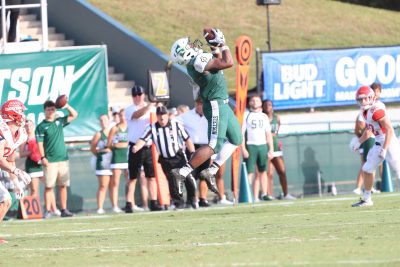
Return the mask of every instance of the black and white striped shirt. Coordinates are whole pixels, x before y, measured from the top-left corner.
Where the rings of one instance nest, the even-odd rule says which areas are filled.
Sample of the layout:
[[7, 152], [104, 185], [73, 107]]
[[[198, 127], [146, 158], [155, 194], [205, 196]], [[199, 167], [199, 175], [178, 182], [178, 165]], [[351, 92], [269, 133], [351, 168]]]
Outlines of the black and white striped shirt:
[[148, 125], [140, 139], [146, 142], [150, 139], [152, 139], [156, 146], [159, 153], [161, 157], [166, 158], [170, 158], [175, 157], [178, 151], [182, 149], [183, 145], [183, 141], [189, 140], [189, 136], [183, 127], [178, 122], [174, 121], [169, 121], [165, 127], [161, 127], [158, 122]]

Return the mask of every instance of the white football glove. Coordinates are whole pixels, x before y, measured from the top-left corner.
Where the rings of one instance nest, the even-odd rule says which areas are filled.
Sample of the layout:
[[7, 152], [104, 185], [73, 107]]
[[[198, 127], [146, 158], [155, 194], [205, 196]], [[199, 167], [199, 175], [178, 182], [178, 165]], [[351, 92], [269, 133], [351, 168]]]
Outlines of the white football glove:
[[13, 189], [16, 199], [22, 199], [24, 196], [24, 186], [23, 182], [19, 181], [17, 180], [19, 179], [15, 179], [13, 180], [12, 180], [14, 184], [14, 189]]
[[20, 169], [16, 168], [13, 172], [24, 185], [24, 186], [28, 185], [31, 181], [31, 179], [30, 175]]
[[212, 45], [217, 46], [221, 46], [225, 45], [225, 38], [223, 32], [218, 29], [212, 29], [213, 33], [214, 33], [215, 37], [214, 39], [207, 41]]
[[349, 145], [350, 149], [354, 152], [358, 150], [361, 144], [360, 145], [359, 138], [355, 136], [355, 137], [352, 138], [350, 143]]
[[387, 153], [386, 148], [385, 150], [382, 146], [381, 149], [379, 152], [379, 157], [383, 159], [385, 159], [386, 155], [386, 151]]

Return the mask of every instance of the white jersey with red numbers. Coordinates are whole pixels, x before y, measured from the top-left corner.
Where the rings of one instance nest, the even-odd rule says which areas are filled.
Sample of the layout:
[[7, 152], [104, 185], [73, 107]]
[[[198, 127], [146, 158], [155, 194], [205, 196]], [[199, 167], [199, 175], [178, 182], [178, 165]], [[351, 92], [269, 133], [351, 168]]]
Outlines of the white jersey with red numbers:
[[366, 124], [366, 128], [370, 130], [374, 135], [375, 137], [375, 141], [382, 144], [384, 143], [386, 134], [384, 128], [380, 126], [379, 120], [384, 117], [388, 115], [387, 114], [385, 106], [382, 102], [378, 101], [372, 105], [372, 107], [365, 111], [361, 111]]
[[[23, 126], [19, 129], [17, 138], [14, 142], [11, 131], [6, 123], [0, 118], [0, 143], [5, 141], [4, 150], [4, 154], [0, 156], [7, 157], [12, 156], [16, 149], [27, 140], [27, 135]], [[0, 170], [0, 203], [8, 199], [12, 199], [8, 191], [8, 188], [12, 189], [12, 183], [10, 183], [8, 178], [9, 174], [6, 172]]]
[[[386, 135], [385, 129], [380, 125], [379, 120], [384, 117], [388, 116], [385, 106], [382, 102], [378, 101], [372, 105], [372, 107], [365, 111], [362, 111], [363, 118], [365, 119], [366, 126], [375, 136], [375, 144], [370, 150], [367, 156], [367, 160], [363, 166], [363, 171], [370, 173], [374, 172], [378, 166], [378, 165], [382, 163], [384, 159], [379, 156], [380, 152], [385, 141]], [[399, 141], [394, 134], [389, 145], [387, 148], [386, 159], [389, 164], [391, 169], [394, 173], [397, 178], [400, 179], [400, 145]]]
[[26, 142], [28, 138], [27, 134], [24, 127], [20, 127], [17, 134], [19, 134], [18, 135], [15, 141], [13, 137], [12, 133], [8, 126], [4, 121], [0, 120], [0, 141], [6, 140], [4, 151], [4, 153], [3, 157], [8, 157], [12, 155], [20, 145]]

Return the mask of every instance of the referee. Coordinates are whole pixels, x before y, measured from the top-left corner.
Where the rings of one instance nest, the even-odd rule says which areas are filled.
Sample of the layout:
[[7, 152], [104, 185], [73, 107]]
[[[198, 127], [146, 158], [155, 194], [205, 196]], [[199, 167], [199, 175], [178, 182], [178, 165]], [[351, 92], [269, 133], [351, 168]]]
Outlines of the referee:
[[[174, 201], [175, 206], [181, 208], [183, 205], [183, 199], [182, 195], [183, 191], [182, 184], [178, 185], [170, 172], [172, 169], [182, 167], [187, 163], [187, 159], [183, 151], [183, 141], [184, 141], [188, 150], [192, 153], [196, 150], [188, 134], [180, 124], [174, 120], [172, 122], [169, 118], [168, 109], [164, 106], [160, 106], [156, 108], [157, 122], [152, 124], [148, 125], [141, 137], [132, 148], [132, 152], [135, 153], [138, 151], [151, 139], [156, 146], [159, 156], [159, 161], [168, 180], [170, 193]], [[185, 180], [185, 184], [187, 191], [187, 201], [194, 209], [197, 205], [195, 194], [196, 187], [193, 177]]]

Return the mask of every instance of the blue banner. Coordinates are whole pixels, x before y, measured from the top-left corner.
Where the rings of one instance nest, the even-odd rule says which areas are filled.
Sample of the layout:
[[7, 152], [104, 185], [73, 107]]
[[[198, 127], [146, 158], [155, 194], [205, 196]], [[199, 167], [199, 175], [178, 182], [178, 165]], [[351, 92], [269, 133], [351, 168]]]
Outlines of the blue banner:
[[352, 105], [356, 105], [355, 96], [357, 89], [363, 85], [370, 85], [375, 82], [382, 84], [382, 91], [381, 98], [383, 102], [391, 102], [400, 101], [400, 47], [360, 48], [333, 50], [315, 50], [288, 52], [262, 53], [263, 64], [264, 96], [273, 101], [275, 109], [286, 109]]

